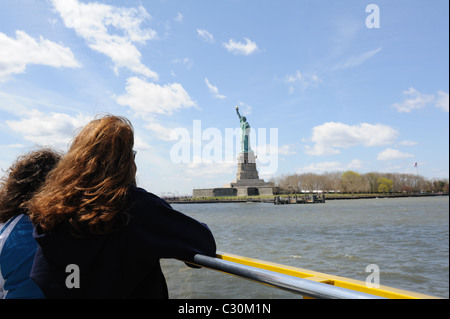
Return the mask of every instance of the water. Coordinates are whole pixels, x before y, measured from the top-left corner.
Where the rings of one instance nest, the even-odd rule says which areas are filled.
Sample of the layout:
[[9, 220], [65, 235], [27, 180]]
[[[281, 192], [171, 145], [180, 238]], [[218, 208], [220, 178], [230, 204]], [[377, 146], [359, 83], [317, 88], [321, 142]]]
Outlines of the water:
[[[378, 199], [348, 200], [330, 200], [323, 204], [276, 205], [264, 203], [179, 204], [171, 205], [176, 209], [200, 221], [207, 223], [215, 237], [219, 251], [245, 256], [365, 281], [369, 273], [364, 272], [368, 264], [376, 264], [380, 270], [380, 284], [449, 299], [449, 196], [441, 197]], [[299, 298], [294, 294], [208, 269], [192, 269], [175, 260], [162, 260], [162, 266], [167, 279], [170, 298]]]

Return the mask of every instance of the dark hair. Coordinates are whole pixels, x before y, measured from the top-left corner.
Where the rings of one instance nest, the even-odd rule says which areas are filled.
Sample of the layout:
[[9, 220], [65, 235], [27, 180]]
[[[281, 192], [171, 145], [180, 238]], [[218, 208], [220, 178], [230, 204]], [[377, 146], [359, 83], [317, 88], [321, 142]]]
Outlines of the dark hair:
[[134, 136], [132, 125], [126, 118], [110, 115], [106, 115], [87, 124], [74, 139], [69, 150], [51, 173], [42, 188], [30, 201], [28, 205], [32, 222], [40, 227], [40, 231], [46, 232], [51, 230], [63, 221], [69, 221], [71, 232], [74, 236], [83, 236], [87, 234], [105, 234], [114, 230], [116, 226], [125, 223], [128, 217], [124, 211], [129, 187], [135, 184], [136, 169], [133, 152]]
[[48, 174], [55, 166], [60, 159], [61, 154], [49, 148], [44, 148], [18, 157], [11, 167], [6, 172], [7, 174], [1, 178], [0, 191], [0, 222], [3, 223], [7, 221], [11, 218], [20, 214], [27, 214], [28, 212], [25, 206], [26, 201], [30, 199], [44, 182]]

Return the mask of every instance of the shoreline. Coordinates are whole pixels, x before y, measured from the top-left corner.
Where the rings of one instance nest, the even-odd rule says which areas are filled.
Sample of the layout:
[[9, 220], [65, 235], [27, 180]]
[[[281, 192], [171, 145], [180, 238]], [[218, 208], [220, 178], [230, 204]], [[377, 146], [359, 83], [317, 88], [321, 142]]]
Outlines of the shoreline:
[[[274, 195], [270, 197], [260, 197], [254, 196], [231, 198], [233, 197], [219, 198], [221, 197], [209, 198], [186, 198], [188, 197], [180, 198], [163, 198], [170, 204], [193, 204], [216, 203], [244, 203], [249, 202], [274, 204], [274, 199], [279, 196], [283, 198], [291, 197], [292, 198], [305, 196], [307, 195], [292, 194], [290, 195]], [[396, 198], [419, 197], [449, 196], [449, 193], [429, 193], [425, 194], [364, 194], [342, 195], [342, 196], [326, 194], [325, 196], [325, 200], [348, 200], [365, 199], [388, 198]]]

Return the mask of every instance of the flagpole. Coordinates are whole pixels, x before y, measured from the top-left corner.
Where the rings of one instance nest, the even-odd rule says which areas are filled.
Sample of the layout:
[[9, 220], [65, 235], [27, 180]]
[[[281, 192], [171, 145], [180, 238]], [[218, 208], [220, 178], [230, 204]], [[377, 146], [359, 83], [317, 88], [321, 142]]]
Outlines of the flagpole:
[[[418, 174], [418, 163], [416, 162], [415, 161], [414, 166], [416, 169], [416, 180], [418, 184], [419, 181]], [[420, 189], [419, 187], [421, 187], [417, 184], [418, 187], [418, 190], [420, 193]]]

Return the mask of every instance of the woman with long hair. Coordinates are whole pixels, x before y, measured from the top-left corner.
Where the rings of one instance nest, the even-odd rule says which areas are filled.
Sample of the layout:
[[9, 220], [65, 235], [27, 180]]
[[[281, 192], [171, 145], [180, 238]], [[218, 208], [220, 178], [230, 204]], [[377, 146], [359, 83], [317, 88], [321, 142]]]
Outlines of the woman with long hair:
[[48, 298], [168, 298], [167, 286], [158, 261], [162, 258], [176, 258], [188, 261], [196, 254], [215, 255], [216, 246], [213, 236], [207, 226], [173, 209], [164, 200], [136, 186], [136, 168], [133, 149], [134, 139], [133, 127], [125, 117], [107, 115], [92, 121], [83, 128], [73, 141], [69, 150], [49, 176], [39, 193], [28, 203], [32, 221], [35, 225], [35, 239], [39, 243], [31, 276]]
[[33, 229], [25, 204], [33, 195], [43, 183], [47, 175], [54, 167], [61, 157], [59, 153], [47, 148], [43, 148], [18, 157], [2, 178], [0, 186], [0, 298], [16, 299], [35, 298], [43, 298], [44, 296], [39, 288], [30, 278], [30, 273], [37, 245], [32, 235]]

